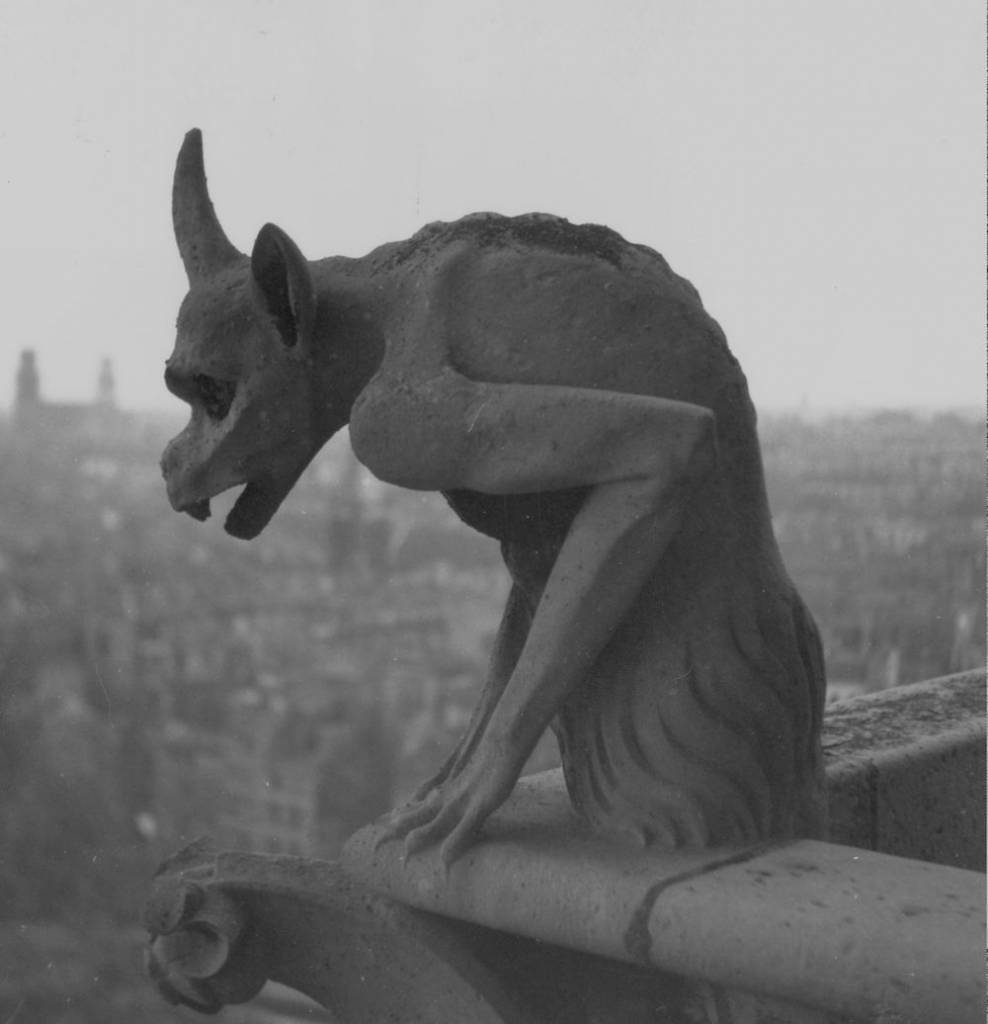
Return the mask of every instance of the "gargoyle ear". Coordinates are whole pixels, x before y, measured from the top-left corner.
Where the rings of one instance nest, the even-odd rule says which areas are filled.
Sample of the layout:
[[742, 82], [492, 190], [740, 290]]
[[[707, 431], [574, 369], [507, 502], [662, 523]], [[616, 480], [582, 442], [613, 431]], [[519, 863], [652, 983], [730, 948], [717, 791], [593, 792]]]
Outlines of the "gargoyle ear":
[[265, 311], [277, 328], [285, 344], [290, 347], [300, 343], [306, 347], [311, 339], [315, 317], [315, 295], [311, 276], [307, 262], [293, 240], [282, 230], [269, 222], [262, 227], [256, 238], [251, 257], [251, 270], [258, 298]]

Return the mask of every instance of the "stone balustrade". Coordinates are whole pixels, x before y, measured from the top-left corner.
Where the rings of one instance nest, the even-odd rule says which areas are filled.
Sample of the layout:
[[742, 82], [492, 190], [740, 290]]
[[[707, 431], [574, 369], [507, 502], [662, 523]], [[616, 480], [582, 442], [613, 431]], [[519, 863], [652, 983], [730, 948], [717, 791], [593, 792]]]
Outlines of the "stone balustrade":
[[831, 810], [830, 843], [806, 840], [690, 854], [620, 848], [588, 833], [572, 813], [559, 772], [528, 777], [488, 825], [487, 835], [445, 874], [430, 853], [402, 860], [400, 843], [376, 845], [373, 825], [352, 837], [341, 864], [189, 848], [162, 866], [146, 910], [149, 970], [165, 997], [207, 1011], [253, 998], [269, 978], [305, 992], [343, 1021], [677, 1022], [835, 1024], [839, 1021], [965, 1024], [984, 1019], [985, 747], [984, 675], [968, 673], [864, 697], [828, 708], [824, 739]]

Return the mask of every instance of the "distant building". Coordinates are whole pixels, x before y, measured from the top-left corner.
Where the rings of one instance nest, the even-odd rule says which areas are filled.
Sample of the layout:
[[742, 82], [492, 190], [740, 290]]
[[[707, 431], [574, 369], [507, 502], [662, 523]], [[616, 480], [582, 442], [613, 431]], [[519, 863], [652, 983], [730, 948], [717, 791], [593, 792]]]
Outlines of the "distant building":
[[97, 404], [104, 409], [116, 409], [116, 390], [115, 377], [111, 360], [103, 358], [101, 362], [97, 390]]
[[118, 433], [124, 416], [117, 407], [114, 371], [110, 359], [103, 358], [96, 382], [96, 398], [91, 403], [76, 403], [52, 402], [44, 398], [36, 353], [31, 349], [24, 349], [22, 353], [17, 375], [13, 422], [17, 429], [85, 439], [109, 439]]
[[15, 408], [18, 415], [30, 415], [35, 408], [40, 404], [40, 383], [35, 351], [31, 350], [24, 350], [21, 354], [21, 359], [16, 381], [16, 404]]

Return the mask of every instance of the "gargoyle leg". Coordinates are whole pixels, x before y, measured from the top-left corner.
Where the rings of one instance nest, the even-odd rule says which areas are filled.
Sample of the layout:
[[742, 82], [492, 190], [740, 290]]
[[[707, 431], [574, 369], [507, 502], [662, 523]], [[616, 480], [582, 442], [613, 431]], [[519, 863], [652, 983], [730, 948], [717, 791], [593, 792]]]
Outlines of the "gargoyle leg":
[[713, 414], [709, 410], [679, 401], [600, 391], [535, 386], [475, 384], [447, 370], [446, 379], [432, 378], [427, 389], [407, 391], [387, 409], [391, 423], [352, 422], [351, 434], [360, 457], [382, 478], [412, 486], [449, 490], [462, 487], [486, 493], [505, 494], [583, 486], [593, 487], [559, 550], [516, 667], [465, 762], [436, 788], [393, 815], [382, 839], [405, 835], [409, 854], [442, 839], [441, 859], [448, 865], [459, 855], [488, 815], [506, 799], [535, 743], [569, 694], [585, 676], [680, 527], [688, 501], [716, 460]]

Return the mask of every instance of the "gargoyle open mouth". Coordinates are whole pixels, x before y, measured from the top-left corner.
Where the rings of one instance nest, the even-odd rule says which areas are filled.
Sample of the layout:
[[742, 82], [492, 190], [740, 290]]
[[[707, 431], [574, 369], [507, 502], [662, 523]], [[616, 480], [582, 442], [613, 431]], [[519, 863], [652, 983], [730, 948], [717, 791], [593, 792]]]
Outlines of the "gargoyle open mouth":
[[224, 523], [224, 528], [227, 533], [240, 539], [251, 540], [261, 532], [273, 516], [287, 493], [287, 490], [277, 489], [267, 482], [249, 481], [237, 498]]
[[[224, 528], [227, 533], [239, 539], [251, 540], [261, 532], [276, 512], [287, 492], [285, 488], [278, 488], [271, 482], [248, 481], [237, 498], [224, 523]], [[211, 499], [203, 498], [189, 503], [178, 509], [199, 521], [206, 521], [211, 515]]]

